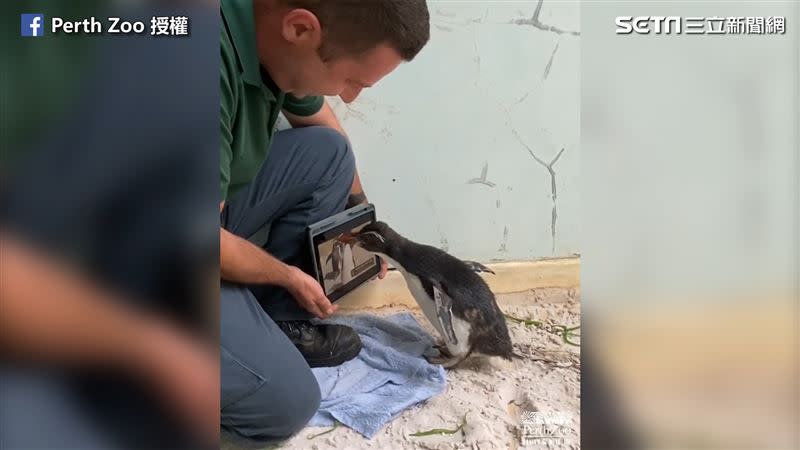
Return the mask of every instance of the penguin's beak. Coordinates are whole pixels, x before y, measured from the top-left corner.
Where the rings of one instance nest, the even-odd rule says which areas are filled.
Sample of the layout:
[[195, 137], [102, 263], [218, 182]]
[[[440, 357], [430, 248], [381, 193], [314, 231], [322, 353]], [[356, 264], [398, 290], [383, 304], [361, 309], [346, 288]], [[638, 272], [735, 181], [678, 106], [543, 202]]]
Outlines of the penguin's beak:
[[354, 245], [359, 244], [359, 241], [357, 237], [351, 233], [344, 233], [338, 240], [346, 244], [350, 245]]

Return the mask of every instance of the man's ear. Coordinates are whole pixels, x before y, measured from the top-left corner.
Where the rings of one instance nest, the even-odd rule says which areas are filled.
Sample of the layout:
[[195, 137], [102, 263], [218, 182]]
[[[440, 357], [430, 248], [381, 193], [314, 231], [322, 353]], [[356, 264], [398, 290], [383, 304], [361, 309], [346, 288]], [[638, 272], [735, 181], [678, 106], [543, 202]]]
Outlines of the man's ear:
[[284, 15], [282, 26], [282, 34], [285, 40], [295, 45], [308, 48], [317, 49], [320, 47], [322, 36], [321, 24], [318, 19], [311, 11], [304, 9], [292, 9]]

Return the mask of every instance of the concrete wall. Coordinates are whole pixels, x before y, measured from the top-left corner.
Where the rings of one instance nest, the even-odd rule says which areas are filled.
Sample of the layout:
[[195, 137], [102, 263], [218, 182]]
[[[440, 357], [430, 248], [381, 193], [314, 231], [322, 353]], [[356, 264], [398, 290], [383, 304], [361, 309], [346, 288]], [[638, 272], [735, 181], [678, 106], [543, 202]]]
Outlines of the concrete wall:
[[430, 43], [412, 63], [403, 66], [349, 105], [330, 99], [353, 144], [366, 193], [377, 209], [379, 217], [412, 240], [438, 246], [461, 258], [488, 261], [526, 260], [544, 257], [567, 256], [579, 252], [579, 125], [580, 102], [578, 2], [532, 1], [429, 1], [433, 32]]

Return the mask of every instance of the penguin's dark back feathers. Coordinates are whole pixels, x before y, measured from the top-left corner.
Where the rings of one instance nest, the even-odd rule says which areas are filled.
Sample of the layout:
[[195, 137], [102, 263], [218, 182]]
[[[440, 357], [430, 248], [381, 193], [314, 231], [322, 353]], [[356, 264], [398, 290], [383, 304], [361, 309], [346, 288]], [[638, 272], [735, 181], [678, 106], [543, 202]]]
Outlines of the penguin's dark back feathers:
[[471, 324], [470, 343], [474, 351], [484, 354], [501, 356], [510, 359], [513, 352], [505, 318], [497, 304], [493, 293], [481, 276], [476, 273], [468, 264], [440, 249], [427, 245], [419, 244], [404, 238], [402, 244], [394, 246], [394, 255], [388, 255], [401, 264], [406, 271], [419, 277], [422, 285], [428, 295], [433, 297], [433, 284], [438, 285], [453, 301], [452, 308], [454, 315], [467, 321]]

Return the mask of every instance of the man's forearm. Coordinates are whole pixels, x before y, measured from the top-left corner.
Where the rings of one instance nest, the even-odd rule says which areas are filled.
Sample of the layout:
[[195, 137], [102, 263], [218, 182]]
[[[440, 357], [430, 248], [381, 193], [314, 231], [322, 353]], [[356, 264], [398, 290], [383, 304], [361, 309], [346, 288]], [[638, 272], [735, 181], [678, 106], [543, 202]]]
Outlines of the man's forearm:
[[217, 435], [213, 420], [218, 424], [219, 396], [219, 358], [214, 348], [164, 318], [127, 305], [118, 293], [110, 291], [60, 262], [53, 259], [51, 255], [37, 251], [24, 242], [14, 240], [6, 235], [0, 235], [0, 348], [4, 361], [57, 369], [76, 370], [110, 369], [114, 372], [131, 376], [154, 393], [154, 398], [163, 399], [162, 405], [171, 408], [176, 418], [214, 439]]
[[290, 284], [291, 268], [259, 247], [223, 229], [220, 229], [220, 268], [221, 276], [224, 280], [248, 284], [270, 284], [286, 287]]
[[157, 342], [166, 334], [170, 333], [171, 326], [132, 308], [126, 308], [109, 292], [21, 242], [4, 235], [0, 239], [0, 308], [0, 346], [5, 354], [14, 358], [67, 366], [110, 366], [136, 372], [151, 370], [159, 349]]

